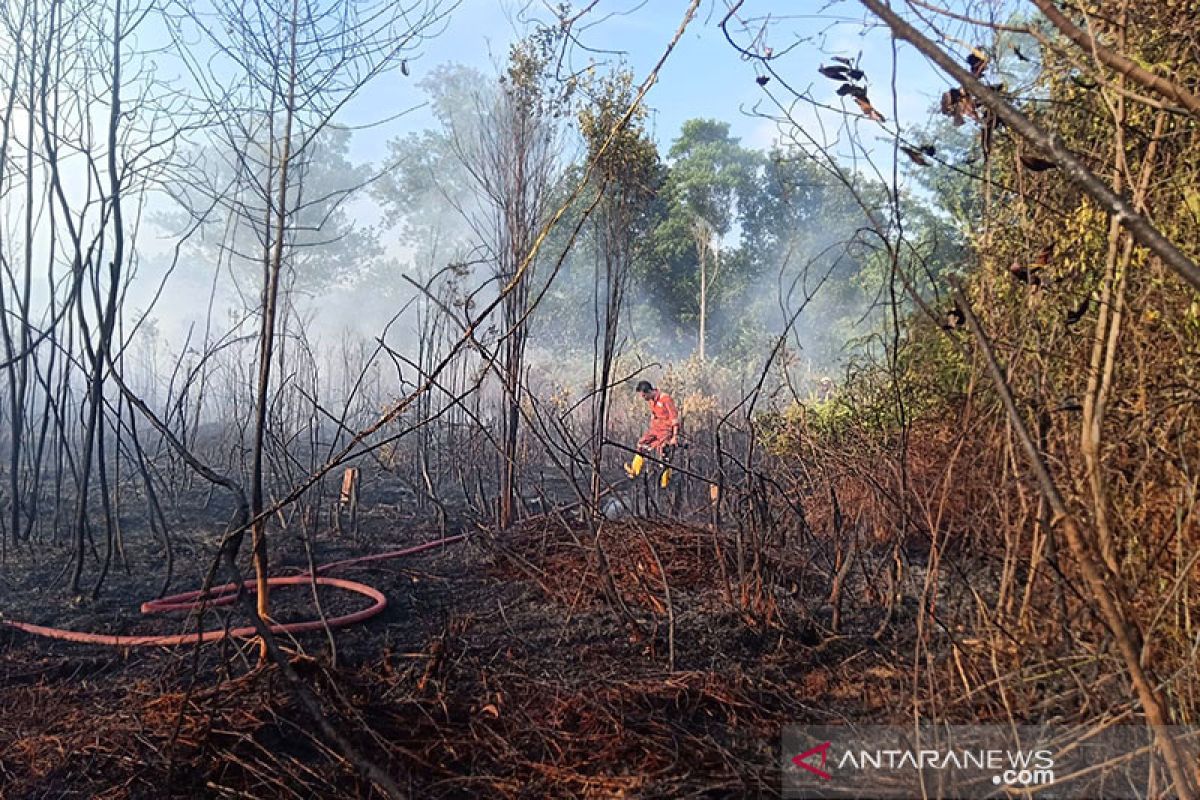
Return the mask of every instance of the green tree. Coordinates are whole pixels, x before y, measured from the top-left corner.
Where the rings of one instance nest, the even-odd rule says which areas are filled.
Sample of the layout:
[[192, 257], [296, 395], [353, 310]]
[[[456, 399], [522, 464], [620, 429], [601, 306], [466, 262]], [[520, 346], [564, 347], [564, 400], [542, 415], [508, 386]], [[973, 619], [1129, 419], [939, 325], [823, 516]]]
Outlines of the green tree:
[[472, 210], [472, 176], [455, 151], [455, 131], [462, 137], [484, 125], [484, 110], [495, 102], [496, 84], [478, 71], [458, 64], [445, 64], [436, 68], [419, 85], [428, 98], [438, 124], [435, 128], [407, 134], [388, 142], [388, 161], [392, 166], [373, 185], [372, 192], [383, 211], [386, 223], [395, 227], [402, 242], [415, 250], [414, 260], [419, 263], [436, 263], [470, 247], [476, 237], [466, 219]]
[[666, 217], [655, 233], [657, 255], [663, 269], [650, 271], [646, 277], [678, 319], [694, 318], [697, 326], [697, 353], [701, 360], [707, 357], [708, 319], [721, 287], [724, 247], [748, 204], [746, 198], [757, 189], [757, 174], [762, 160], [758, 154], [741, 146], [738, 139], [730, 136], [728, 124], [714, 120], [694, 119], [685, 122], [680, 135], [669, 150], [670, 168], [662, 191]]

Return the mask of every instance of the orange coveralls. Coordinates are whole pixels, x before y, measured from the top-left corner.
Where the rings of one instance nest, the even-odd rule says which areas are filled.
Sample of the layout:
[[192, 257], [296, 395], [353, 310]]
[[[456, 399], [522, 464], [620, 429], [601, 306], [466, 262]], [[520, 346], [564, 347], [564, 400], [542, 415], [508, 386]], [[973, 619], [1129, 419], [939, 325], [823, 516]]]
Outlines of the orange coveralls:
[[651, 415], [651, 421], [649, 429], [645, 432], [637, 444], [638, 448], [658, 451], [661, 455], [663, 446], [672, 441], [678, 429], [679, 423], [679, 416], [677, 408], [672, 398], [667, 393], [659, 391], [656, 396], [647, 401]]

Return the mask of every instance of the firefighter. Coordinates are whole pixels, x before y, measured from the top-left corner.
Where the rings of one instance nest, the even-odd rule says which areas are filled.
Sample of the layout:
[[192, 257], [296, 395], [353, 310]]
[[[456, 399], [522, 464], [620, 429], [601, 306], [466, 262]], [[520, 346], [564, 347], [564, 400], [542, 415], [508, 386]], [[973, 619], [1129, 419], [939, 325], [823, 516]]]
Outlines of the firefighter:
[[[651, 416], [650, 426], [636, 444], [639, 451], [656, 453], [661, 460], [669, 462], [673, 450], [678, 441], [680, 422], [678, 410], [670, 395], [654, 388], [650, 382], [643, 380], [636, 385], [636, 390], [647, 403]], [[625, 466], [626, 471], [630, 478], [636, 478], [640, 473], [644, 463], [644, 457], [640, 453], [634, 456], [632, 463]], [[660, 480], [660, 486], [665, 489], [669, 481], [671, 472], [669, 467], [664, 467]]]

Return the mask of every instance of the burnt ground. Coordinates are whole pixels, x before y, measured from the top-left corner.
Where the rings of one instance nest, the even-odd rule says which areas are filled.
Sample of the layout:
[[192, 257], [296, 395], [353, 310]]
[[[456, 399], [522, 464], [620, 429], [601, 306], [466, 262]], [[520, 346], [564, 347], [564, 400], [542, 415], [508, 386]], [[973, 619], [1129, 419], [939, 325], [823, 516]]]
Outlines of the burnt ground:
[[[415, 797], [776, 797], [781, 726], [867, 719], [881, 723], [903, 713], [892, 698], [904, 695], [904, 662], [897, 642], [875, 641], [868, 635], [879, 619], [858, 613], [838, 637], [825, 630], [830, 610], [821, 601], [827, 584], [803, 558], [803, 546], [768, 566], [785, 589], [750, 600], [757, 616], [730, 603], [715, 546], [721, 543], [729, 573], [733, 540], [681, 523], [632, 519], [604, 524], [600, 540], [613, 581], [603, 581], [596, 549], [583, 525], [545, 515], [497, 539], [478, 528], [466, 542], [338, 573], [378, 587], [390, 600], [382, 616], [334, 634], [336, 658], [324, 633], [305, 634], [290, 644], [296, 669], [316, 691], [325, 714], [357, 747]], [[0, 628], [0, 796], [5, 798], [328, 797], [376, 796], [316, 729], [276, 666], [257, 666], [257, 648], [248, 642], [125, 650], [67, 643]], [[164, 574], [162, 548], [126, 520], [128, 570], [116, 563], [96, 601], [72, 598], [61, 575], [68, 551], [51, 545], [10, 552], [0, 574], [0, 614], [9, 619], [115, 633], [172, 633], [190, 629], [181, 617], [142, 617], [139, 602], [159, 593]], [[404, 497], [365, 496], [358, 538], [320, 533], [313, 547], [316, 562], [380, 552], [439, 537], [436, 525], [409, 512]], [[172, 533], [177, 561], [171, 592], [200, 587], [224, 513], [219, 504], [193, 508]], [[295, 531], [275, 530], [272, 572], [305, 564], [302, 540]], [[308, 587], [273, 592], [278, 620], [312, 616]], [[366, 599], [322, 588], [322, 606], [330, 616], [361, 606]], [[239, 611], [209, 611], [207, 626], [246, 624]], [[670, 669], [670, 613], [674, 614], [674, 669]], [[672, 596], [667, 604], [659, 563], [666, 570]], [[98, 573], [90, 555], [86, 575]]]

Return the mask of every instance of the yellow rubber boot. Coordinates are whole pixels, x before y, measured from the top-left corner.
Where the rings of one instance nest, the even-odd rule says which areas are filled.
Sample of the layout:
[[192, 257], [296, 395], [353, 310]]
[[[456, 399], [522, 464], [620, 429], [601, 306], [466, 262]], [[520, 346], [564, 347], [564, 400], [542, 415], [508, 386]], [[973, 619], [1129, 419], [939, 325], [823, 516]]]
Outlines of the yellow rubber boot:
[[624, 465], [624, 468], [629, 478], [636, 478], [640, 473], [644, 464], [644, 459], [641, 454], [637, 454], [632, 458], [632, 463]]
[[669, 467], [664, 469], [660, 478], [660, 488], [665, 489], [668, 487], [669, 482], [672, 472], [672, 471]]

